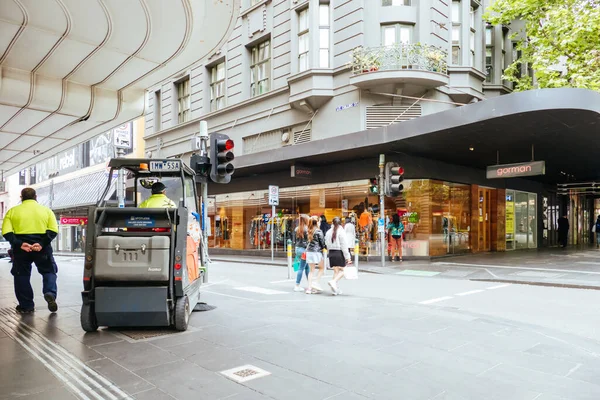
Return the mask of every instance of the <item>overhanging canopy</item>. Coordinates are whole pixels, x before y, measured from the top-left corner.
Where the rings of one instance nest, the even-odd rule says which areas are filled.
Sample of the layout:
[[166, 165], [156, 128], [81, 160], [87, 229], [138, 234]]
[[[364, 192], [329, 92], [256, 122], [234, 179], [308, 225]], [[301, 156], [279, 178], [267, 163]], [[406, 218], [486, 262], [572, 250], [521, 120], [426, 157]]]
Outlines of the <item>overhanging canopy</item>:
[[281, 170], [296, 162], [317, 165], [367, 158], [379, 153], [403, 153], [481, 169], [497, 163], [512, 163], [530, 161], [533, 153], [534, 159], [546, 161], [546, 176], [537, 179], [555, 183], [568, 179], [589, 180], [600, 179], [600, 94], [593, 91], [580, 89], [544, 89], [510, 94], [388, 126], [286, 147], [279, 150], [244, 155], [235, 159], [236, 176], [245, 176]]

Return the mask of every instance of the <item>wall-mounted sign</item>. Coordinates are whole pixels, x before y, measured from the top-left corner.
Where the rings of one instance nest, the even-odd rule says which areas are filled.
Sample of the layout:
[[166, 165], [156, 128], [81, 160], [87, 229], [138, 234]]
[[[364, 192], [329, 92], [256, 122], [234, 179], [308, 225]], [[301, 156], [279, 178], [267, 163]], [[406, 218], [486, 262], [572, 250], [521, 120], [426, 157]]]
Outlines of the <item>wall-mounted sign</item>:
[[280, 205], [279, 204], [279, 188], [278, 186], [270, 185], [269, 188], [269, 193], [268, 204], [274, 206]]
[[349, 104], [338, 106], [336, 107], [336, 111], [342, 111], [350, 108], [357, 107], [359, 104], [359, 102], [354, 102]]
[[131, 129], [132, 123], [127, 123], [113, 129], [113, 143], [115, 148], [128, 149], [132, 149], [132, 138]]
[[542, 175], [545, 175], [545, 161], [534, 161], [530, 162], [489, 166], [487, 168], [487, 179], [508, 178]]
[[293, 177], [303, 179], [310, 179], [312, 176], [312, 168], [306, 167], [307, 166], [296, 165], [292, 165], [291, 168], [291, 177]]
[[87, 217], [65, 217], [61, 216], [60, 219], [60, 224], [63, 225], [87, 225], [88, 219]]

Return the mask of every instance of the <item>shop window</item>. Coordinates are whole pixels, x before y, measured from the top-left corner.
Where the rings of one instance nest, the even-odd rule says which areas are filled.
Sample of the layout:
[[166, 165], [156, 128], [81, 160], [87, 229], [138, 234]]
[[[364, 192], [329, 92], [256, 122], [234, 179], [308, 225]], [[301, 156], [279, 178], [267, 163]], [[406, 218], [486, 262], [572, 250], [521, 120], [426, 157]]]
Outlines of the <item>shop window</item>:
[[251, 49], [251, 95], [252, 97], [267, 93], [270, 89], [270, 74], [271, 70], [270, 45], [270, 41], [268, 40], [257, 45]]
[[178, 123], [182, 123], [186, 122], [190, 120], [190, 98], [191, 100], [190, 91], [190, 80], [188, 76], [184, 79], [176, 84], [177, 89], [178, 101]]
[[19, 185], [26, 185], [26, 179], [27, 171], [26, 169], [19, 171]]
[[477, 9], [471, 6], [470, 11], [470, 25], [469, 38], [470, 60], [470, 66], [475, 68], [476, 56], [475, 58], [476, 46], [475, 38], [476, 36], [476, 17]]
[[211, 81], [210, 86], [210, 110], [213, 111], [219, 110], [225, 107], [225, 61], [210, 68], [210, 77]]

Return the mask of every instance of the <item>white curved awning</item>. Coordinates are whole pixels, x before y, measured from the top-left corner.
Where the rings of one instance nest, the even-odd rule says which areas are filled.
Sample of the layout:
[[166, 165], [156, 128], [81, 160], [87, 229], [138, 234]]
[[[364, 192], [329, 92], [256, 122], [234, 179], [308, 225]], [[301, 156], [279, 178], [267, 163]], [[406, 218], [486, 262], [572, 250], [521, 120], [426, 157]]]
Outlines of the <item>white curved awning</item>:
[[10, 174], [144, 114], [146, 88], [185, 69], [194, 62], [219, 49], [231, 34], [240, 11], [240, 0], [0, 0], [0, 170]]

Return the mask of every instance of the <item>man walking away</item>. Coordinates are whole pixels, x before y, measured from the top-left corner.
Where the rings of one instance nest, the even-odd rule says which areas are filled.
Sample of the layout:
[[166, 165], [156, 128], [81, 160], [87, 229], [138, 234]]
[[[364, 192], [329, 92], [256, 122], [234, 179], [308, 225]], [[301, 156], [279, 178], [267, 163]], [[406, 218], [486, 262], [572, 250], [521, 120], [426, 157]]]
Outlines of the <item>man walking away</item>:
[[564, 248], [568, 247], [567, 246], [568, 238], [568, 232], [570, 227], [568, 219], [566, 215], [564, 215], [558, 219], [558, 237], [560, 245]]
[[19, 304], [16, 309], [19, 313], [25, 314], [34, 312], [34, 294], [30, 281], [32, 264], [34, 262], [43, 279], [43, 290], [44, 298], [48, 304], [48, 309], [52, 312], [56, 312], [58, 308], [56, 301], [57, 295], [57, 268], [52, 252], [51, 241], [57, 236], [58, 228], [55, 215], [50, 209], [37, 203], [36, 191], [32, 188], [24, 188], [21, 192], [22, 204], [9, 209], [3, 221], [2, 234], [11, 244], [14, 259], [11, 273], [14, 278], [14, 289]]

